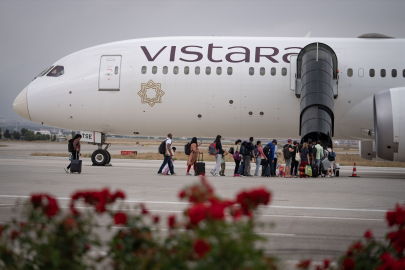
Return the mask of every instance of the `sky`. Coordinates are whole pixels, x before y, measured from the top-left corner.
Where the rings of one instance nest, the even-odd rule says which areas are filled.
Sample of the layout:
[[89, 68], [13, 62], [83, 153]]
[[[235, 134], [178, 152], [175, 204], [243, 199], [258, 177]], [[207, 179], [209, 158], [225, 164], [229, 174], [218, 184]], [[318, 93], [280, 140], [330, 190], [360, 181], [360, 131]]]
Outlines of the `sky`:
[[252, 0], [242, 1], [225, 1], [221, 0], [209, 1], [153, 1], [93, 1], [80, 0], [74, 1], [60, 0], [34, 1], [0, 0], [0, 116], [16, 120], [25, 120], [12, 110], [13, 100], [33, 78], [60, 58], [79, 50], [105, 43], [136, 38], [170, 36], [208, 36], [303, 37], [311, 30], [311, 37], [335, 37], [354, 38], [365, 33], [379, 33], [398, 38], [405, 38], [405, 0], [359, 1], [355, 0], [313, 1], [309, 0], [259, 1]]

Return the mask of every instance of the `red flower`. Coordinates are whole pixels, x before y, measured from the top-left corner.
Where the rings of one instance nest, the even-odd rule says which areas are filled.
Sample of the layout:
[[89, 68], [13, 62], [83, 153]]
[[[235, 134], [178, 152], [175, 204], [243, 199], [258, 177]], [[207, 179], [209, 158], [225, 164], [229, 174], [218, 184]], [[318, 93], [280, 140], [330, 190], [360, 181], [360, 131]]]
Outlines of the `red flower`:
[[373, 234], [371, 230], [367, 230], [364, 235], [365, 238], [368, 239], [372, 239], [373, 238]]
[[350, 258], [346, 258], [343, 263], [342, 268], [343, 266], [343, 270], [351, 270], [355, 268], [355, 264], [354, 260]]
[[66, 230], [70, 230], [74, 228], [77, 228], [78, 226], [78, 224], [75, 219], [71, 217], [67, 217], [63, 222], [63, 226], [64, 226]]
[[363, 247], [362, 243], [359, 241], [351, 245], [348, 249], [346, 253], [347, 256], [351, 256], [355, 253], [354, 252], [361, 250]]
[[297, 268], [302, 269], [308, 269], [310, 267], [311, 261], [312, 260], [304, 260], [300, 261], [297, 265]]
[[382, 265], [377, 268], [377, 270], [401, 270], [405, 269], [405, 258], [398, 259], [398, 260], [390, 254], [388, 253], [383, 253], [380, 258], [383, 263]]
[[56, 216], [55, 215], [59, 212], [59, 208], [55, 199], [49, 196], [47, 196], [48, 201], [48, 205], [44, 207], [45, 213], [48, 217]]
[[404, 229], [396, 231], [397, 232], [390, 232], [387, 237], [391, 242], [398, 253], [402, 253], [405, 249], [405, 227]]
[[12, 240], [16, 239], [20, 234], [20, 232], [18, 231], [12, 230], [10, 234]]
[[180, 199], [188, 199], [189, 202], [194, 203], [203, 203], [207, 201], [211, 198], [212, 198], [214, 191], [212, 187], [209, 184], [205, 177], [206, 176], [201, 176], [201, 184], [197, 184], [186, 188], [184, 190], [180, 191], [178, 195]]
[[127, 217], [125, 213], [121, 212], [117, 212], [114, 216], [114, 221], [116, 225], [117, 225], [121, 224], [126, 225], [127, 221]]
[[404, 225], [405, 223], [405, 206], [403, 205], [399, 206], [401, 205], [396, 204], [395, 209], [392, 211], [388, 211], [386, 214], [386, 219], [388, 222], [388, 224], [390, 227], [394, 225]]
[[196, 225], [200, 222], [206, 218], [206, 207], [202, 204], [196, 204], [189, 209], [188, 212], [189, 219], [191, 224]]
[[90, 250], [90, 246], [87, 242], [84, 246], [84, 247], [86, 251]]
[[153, 221], [155, 224], [159, 223], [160, 218], [158, 217], [160, 216], [155, 216], [153, 217]]
[[141, 203], [140, 207], [141, 205], [142, 214], [146, 215], [150, 213], [149, 212], [143, 203]]
[[27, 224], [23, 222], [22, 222], [18, 223], [20, 224], [20, 227], [23, 227]]
[[[31, 203], [33, 204], [34, 208], [42, 207], [42, 209], [47, 216], [50, 217], [54, 216], [59, 212], [59, 208], [57, 202], [55, 198], [49, 195], [45, 194], [33, 194], [31, 197]], [[44, 205], [44, 199], [47, 199], [47, 204]]]
[[209, 244], [205, 241], [201, 239], [199, 239], [195, 241], [193, 246], [194, 250], [197, 254], [199, 258], [203, 258], [210, 250], [211, 248]]
[[176, 222], [176, 218], [175, 215], [170, 215], [168, 218], [168, 225], [171, 229], [174, 228]]
[[96, 212], [101, 213], [106, 212], [106, 205], [109, 204], [114, 203], [117, 198], [125, 199], [125, 195], [122, 191], [118, 191], [114, 194], [110, 193], [109, 189], [105, 188], [100, 191], [79, 191], [72, 195], [71, 199], [71, 203], [70, 205], [71, 211], [74, 215], [78, 215], [79, 213], [74, 206], [74, 202], [78, 199], [83, 198], [85, 203], [92, 205], [95, 207]]
[[325, 259], [324, 262], [324, 267], [325, 269], [329, 267], [331, 262], [331, 260], [329, 259]]
[[250, 210], [255, 210], [258, 206], [260, 204], [267, 205], [270, 201], [271, 193], [264, 188], [260, 188], [256, 189], [253, 189], [249, 191], [244, 191], [240, 192], [237, 196], [237, 202], [239, 203], [244, 214], [250, 214]]

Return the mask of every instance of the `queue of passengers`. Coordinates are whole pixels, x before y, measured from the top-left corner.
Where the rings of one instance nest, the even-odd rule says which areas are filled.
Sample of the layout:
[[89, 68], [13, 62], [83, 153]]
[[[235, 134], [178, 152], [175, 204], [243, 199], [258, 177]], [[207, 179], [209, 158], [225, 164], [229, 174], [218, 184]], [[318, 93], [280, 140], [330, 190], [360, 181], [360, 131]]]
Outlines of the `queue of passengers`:
[[[326, 158], [330, 161], [330, 166], [325, 173], [325, 177], [333, 177], [333, 164], [335, 161], [335, 155], [330, 144], [326, 145], [321, 145], [321, 141], [313, 141], [310, 139], [302, 144], [288, 139], [282, 150], [286, 167], [282, 167], [278, 161], [278, 156], [277, 139], [270, 142], [263, 146], [261, 141], [254, 142], [254, 138], [250, 136], [249, 141], [243, 141], [239, 139], [235, 141], [235, 146], [230, 148], [229, 151], [222, 148], [222, 136], [218, 134], [216, 138], [209, 148], [209, 153], [215, 157], [215, 167], [209, 172], [216, 177], [225, 176], [225, 170], [226, 166], [225, 159], [226, 155], [231, 154], [235, 162], [234, 173], [233, 177], [259, 177], [260, 166], [262, 168], [261, 177], [277, 177], [277, 170], [283, 170], [278, 176], [283, 173], [285, 178], [307, 178], [307, 166], [310, 166], [314, 177], [322, 175], [321, 168], [322, 170], [321, 161]], [[175, 147], [172, 147], [172, 134], [168, 134], [167, 138], [160, 147], [159, 152], [163, 154], [164, 150], [164, 160], [157, 174], [168, 174], [175, 175], [173, 166]], [[194, 175], [198, 175], [197, 168], [197, 162], [200, 152], [199, 147], [202, 142], [198, 143], [197, 138], [193, 137], [189, 145], [186, 175], [191, 175], [190, 170], [193, 166]], [[256, 166], [253, 176], [251, 173], [252, 161]], [[205, 163], [204, 165], [204, 174], [205, 172]]]

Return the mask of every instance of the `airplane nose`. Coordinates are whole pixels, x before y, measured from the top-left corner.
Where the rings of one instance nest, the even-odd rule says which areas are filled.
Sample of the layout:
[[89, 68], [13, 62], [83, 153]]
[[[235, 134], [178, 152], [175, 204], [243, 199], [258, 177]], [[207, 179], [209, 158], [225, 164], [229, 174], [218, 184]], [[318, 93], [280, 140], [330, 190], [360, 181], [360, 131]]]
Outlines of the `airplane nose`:
[[30, 116], [28, 110], [27, 93], [28, 87], [29, 86], [25, 87], [23, 91], [18, 95], [14, 101], [13, 106], [14, 111], [24, 118], [31, 121]]

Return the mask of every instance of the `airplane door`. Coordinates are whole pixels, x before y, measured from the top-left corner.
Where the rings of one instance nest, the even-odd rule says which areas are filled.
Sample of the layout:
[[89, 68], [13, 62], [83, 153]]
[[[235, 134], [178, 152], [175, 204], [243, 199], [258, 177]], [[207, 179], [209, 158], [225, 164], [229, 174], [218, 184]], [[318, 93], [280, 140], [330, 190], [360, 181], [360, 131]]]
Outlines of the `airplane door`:
[[99, 75], [99, 90], [110, 90], [120, 91], [120, 84], [121, 64], [121, 60], [122, 56], [115, 55], [113, 56], [101, 56]]
[[290, 58], [290, 88], [291, 90], [295, 90], [296, 87], [295, 83], [296, 79], [297, 67], [297, 59], [298, 55], [291, 55]]

